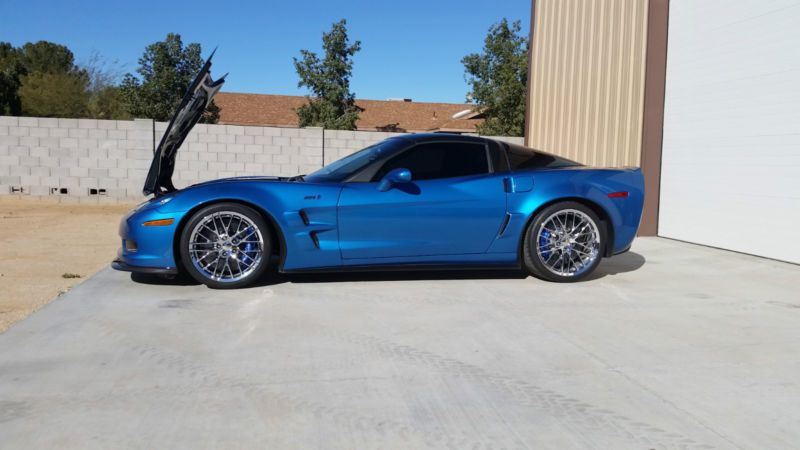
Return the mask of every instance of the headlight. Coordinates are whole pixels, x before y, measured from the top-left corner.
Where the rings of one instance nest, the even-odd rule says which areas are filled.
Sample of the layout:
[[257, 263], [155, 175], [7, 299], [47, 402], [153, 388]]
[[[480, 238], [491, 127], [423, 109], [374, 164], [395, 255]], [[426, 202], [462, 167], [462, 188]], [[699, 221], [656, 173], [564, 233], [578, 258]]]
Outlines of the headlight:
[[135, 212], [139, 210], [146, 205], [152, 201], [152, 199], [149, 199], [142, 202], [134, 207], [131, 212]]
[[131, 212], [135, 212], [140, 210], [146, 207], [155, 207], [162, 206], [170, 201], [175, 197], [171, 196], [164, 196], [166, 197], [148, 199], [134, 207]]

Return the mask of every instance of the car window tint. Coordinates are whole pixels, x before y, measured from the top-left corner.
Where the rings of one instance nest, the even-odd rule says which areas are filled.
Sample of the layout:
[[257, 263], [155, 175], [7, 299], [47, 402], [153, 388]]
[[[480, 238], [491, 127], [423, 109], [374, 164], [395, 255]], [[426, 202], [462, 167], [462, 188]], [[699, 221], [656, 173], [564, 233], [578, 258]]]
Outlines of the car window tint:
[[501, 147], [500, 143], [495, 141], [489, 141], [490, 156], [494, 172], [504, 172], [509, 170], [509, 166], [505, 151], [503, 147]]
[[431, 143], [419, 145], [389, 160], [376, 174], [372, 181], [380, 180], [387, 172], [397, 168], [405, 168], [411, 171], [413, 180], [425, 180], [458, 177], [479, 174], [484, 174], [488, 172], [488, 166], [485, 145], [476, 143]]
[[576, 162], [550, 154], [533, 150], [529, 148], [513, 144], [505, 144], [507, 150], [509, 163], [512, 170], [518, 170], [542, 168], [552, 168], [577, 166], [581, 165]]

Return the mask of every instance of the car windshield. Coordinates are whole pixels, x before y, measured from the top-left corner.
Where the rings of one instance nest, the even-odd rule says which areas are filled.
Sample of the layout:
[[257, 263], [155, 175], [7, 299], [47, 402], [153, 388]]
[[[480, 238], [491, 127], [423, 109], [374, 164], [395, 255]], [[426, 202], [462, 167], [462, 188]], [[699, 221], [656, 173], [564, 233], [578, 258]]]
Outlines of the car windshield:
[[391, 139], [388, 139], [365, 148], [336, 161], [304, 177], [306, 181], [340, 182], [346, 180], [373, 162], [383, 157], [396, 148], [398, 144]]

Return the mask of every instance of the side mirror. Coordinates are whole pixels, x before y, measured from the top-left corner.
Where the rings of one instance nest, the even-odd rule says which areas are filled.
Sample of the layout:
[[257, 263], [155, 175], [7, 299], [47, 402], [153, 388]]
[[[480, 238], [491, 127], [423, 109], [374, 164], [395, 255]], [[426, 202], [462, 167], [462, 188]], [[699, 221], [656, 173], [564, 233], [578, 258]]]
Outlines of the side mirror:
[[397, 168], [388, 172], [380, 181], [378, 187], [378, 191], [385, 192], [392, 188], [394, 185], [407, 183], [412, 180], [412, 176], [410, 170], [403, 168]]

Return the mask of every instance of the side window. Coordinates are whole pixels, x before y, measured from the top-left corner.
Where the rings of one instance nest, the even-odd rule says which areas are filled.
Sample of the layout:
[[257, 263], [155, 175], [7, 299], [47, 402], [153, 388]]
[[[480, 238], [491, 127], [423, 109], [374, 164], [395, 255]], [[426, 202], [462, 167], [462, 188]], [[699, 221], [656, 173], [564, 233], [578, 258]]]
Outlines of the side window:
[[413, 180], [425, 180], [457, 177], [488, 173], [488, 165], [485, 146], [481, 144], [467, 143], [430, 143], [419, 145], [387, 161], [376, 174], [372, 181], [378, 181], [388, 172], [397, 168], [405, 168], [411, 171]]
[[547, 153], [536, 151], [532, 149], [518, 145], [505, 143], [511, 170], [518, 170], [580, 166], [579, 163]]
[[496, 141], [489, 141], [490, 156], [494, 172], [505, 172], [509, 170], [509, 165], [505, 150], [502, 148], [500, 143]]

